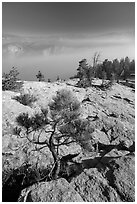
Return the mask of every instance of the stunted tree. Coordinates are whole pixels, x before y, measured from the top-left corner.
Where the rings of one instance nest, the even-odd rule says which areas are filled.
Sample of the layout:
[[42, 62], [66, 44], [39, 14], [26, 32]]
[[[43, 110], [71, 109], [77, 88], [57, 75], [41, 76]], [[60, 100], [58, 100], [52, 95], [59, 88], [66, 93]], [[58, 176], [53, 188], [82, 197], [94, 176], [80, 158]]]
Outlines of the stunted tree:
[[130, 73], [134, 73], [135, 75], [135, 60], [132, 60], [130, 63]]
[[59, 81], [60, 80], [59, 76], [57, 76], [56, 81]]
[[111, 78], [111, 76], [113, 72], [113, 66], [112, 62], [107, 59], [106, 58], [103, 62], [102, 67], [102, 71], [105, 71], [107, 76], [107, 79], [110, 80]]
[[38, 74], [36, 76], [39, 81], [40, 83], [40, 81], [44, 81], [44, 75], [40, 72], [42, 71], [38, 71]]
[[120, 73], [121, 73], [120, 66], [120, 61], [119, 63], [118, 59], [114, 59], [112, 63], [113, 69], [113, 73], [115, 73], [115, 77], [117, 81], [117, 83], [119, 83]]
[[124, 77], [125, 81], [130, 75], [130, 69], [129, 71], [130, 67], [130, 61], [129, 57], [125, 57], [125, 64]]
[[19, 73], [18, 69], [16, 67], [12, 67], [10, 71], [8, 72], [10, 73], [3, 73], [2, 78], [2, 89], [3, 91], [8, 90], [16, 90], [21, 88], [23, 83], [18, 81], [19, 79], [18, 77]]
[[96, 70], [99, 62], [100, 54], [97, 52], [95, 52], [93, 58], [93, 66], [94, 74], [96, 77]]
[[106, 78], [107, 80], [107, 75], [104, 69], [102, 72], [102, 85], [106, 84], [105, 83]]
[[120, 61], [120, 70], [121, 70], [120, 74], [120, 78], [123, 78], [124, 80], [125, 68], [125, 61], [123, 57]]
[[94, 70], [92, 66], [91, 68], [90, 64], [89, 66], [86, 59], [81, 59], [83, 60], [79, 61], [79, 67], [77, 69], [78, 72], [77, 75], [80, 80], [79, 81], [78, 86], [82, 87], [86, 87], [91, 86], [93, 77], [94, 77]]
[[96, 52], [95, 51], [93, 58], [93, 67], [96, 67], [99, 61], [100, 54]]
[[[53, 101], [49, 104], [49, 108], [50, 112], [46, 109], [41, 109], [41, 113], [38, 113], [33, 116], [29, 117], [28, 113], [24, 113], [20, 114], [17, 118], [17, 123], [26, 130], [23, 134], [21, 130], [18, 131], [18, 135], [22, 136], [27, 138], [29, 142], [39, 146], [39, 149], [43, 149], [47, 146], [52, 154], [54, 162], [51, 174], [52, 179], [57, 179], [59, 175], [61, 166], [61, 153], [60, 148], [64, 145], [69, 145], [72, 143], [76, 143], [80, 144], [83, 148], [90, 149], [91, 147], [90, 140], [91, 134], [90, 134], [93, 130], [90, 125], [88, 121], [80, 118], [80, 104], [78, 100], [72, 95], [70, 91], [62, 89], [64, 90], [59, 91], [55, 97], [53, 97]], [[35, 133], [35, 137], [32, 137], [31, 133]]]

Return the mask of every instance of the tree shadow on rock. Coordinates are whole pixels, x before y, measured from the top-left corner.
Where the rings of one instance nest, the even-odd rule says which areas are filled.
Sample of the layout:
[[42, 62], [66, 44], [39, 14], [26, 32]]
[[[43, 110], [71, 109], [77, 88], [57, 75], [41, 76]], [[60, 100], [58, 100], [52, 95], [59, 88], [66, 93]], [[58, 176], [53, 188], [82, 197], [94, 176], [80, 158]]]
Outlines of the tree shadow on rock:
[[[133, 145], [132, 145], [128, 148], [123, 145], [121, 143], [117, 145], [107, 145], [100, 143], [98, 144], [99, 156], [95, 156], [94, 158], [83, 159], [81, 163], [77, 163], [75, 162], [72, 164], [71, 165], [67, 164], [63, 167], [64, 171], [65, 172], [61, 172], [60, 176], [65, 178], [69, 183], [72, 179], [72, 178], [76, 177], [84, 171], [84, 169], [97, 168], [99, 172], [100, 171], [104, 171], [111, 161], [112, 160], [113, 162], [113, 159], [118, 159], [123, 156], [121, 155], [115, 156], [107, 155], [114, 149], [115, 151], [115, 149], [119, 151], [119, 150], [126, 151], [126, 154], [126, 155], [131, 154], [133, 154], [134, 150], [135, 150], [134, 145], [135, 147], [135, 142], [133, 142]], [[127, 153], [128, 150], [129, 153]]]
[[11, 175], [7, 180], [2, 189], [2, 202], [17, 202], [17, 200], [19, 196], [22, 189], [22, 183], [24, 176], [24, 174], [22, 174], [15, 176], [16, 175]]
[[[20, 194], [23, 189], [28, 187], [36, 183], [40, 182], [42, 176], [46, 181], [46, 179], [49, 172], [49, 169], [37, 169], [33, 167], [30, 165], [24, 165], [19, 168], [13, 170], [6, 175], [7, 178], [7, 179], [4, 177], [3, 185], [2, 190], [2, 201], [5, 202], [17, 202], [18, 198]], [[4, 172], [2, 173], [4, 174]]]
[[110, 160], [111, 161], [113, 159], [120, 158], [121, 156], [112, 157], [106, 156], [105, 155], [102, 159], [101, 155], [100, 157], [96, 157], [92, 159], [86, 159], [82, 161], [83, 167], [85, 169], [96, 168], [100, 168], [100, 164], [103, 165], [103, 166], [108, 164]]

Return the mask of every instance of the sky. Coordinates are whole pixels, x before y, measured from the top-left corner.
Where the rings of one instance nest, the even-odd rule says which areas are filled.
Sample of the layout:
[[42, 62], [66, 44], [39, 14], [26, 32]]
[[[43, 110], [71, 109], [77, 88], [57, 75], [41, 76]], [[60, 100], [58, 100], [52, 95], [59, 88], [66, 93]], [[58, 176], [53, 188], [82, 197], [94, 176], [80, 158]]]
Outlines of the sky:
[[131, 60], [135, 58], [135, 3], [131, 2], [54, 2], [3, 2], [2, 5], [2, 68], [3, 72], [8, 72], [13, 66], [17, 67], [20, 72], [21, 79], [26, 80], [36, 80], [36, 75], [39, 69], [44, 74], [46, 81], [48, 78], [55, 80], [58, 75], [62, 78], [67, 78], [76, 74], [76, 70], [81, 59], [86, 58], [89, 64], [93, 63], [92, 59], [95, 52], [100, 53], [100, 62], [107, 58], [107, 59], [112, 60], [116, 58], [120, 59], [124, 57], [128, 56]]

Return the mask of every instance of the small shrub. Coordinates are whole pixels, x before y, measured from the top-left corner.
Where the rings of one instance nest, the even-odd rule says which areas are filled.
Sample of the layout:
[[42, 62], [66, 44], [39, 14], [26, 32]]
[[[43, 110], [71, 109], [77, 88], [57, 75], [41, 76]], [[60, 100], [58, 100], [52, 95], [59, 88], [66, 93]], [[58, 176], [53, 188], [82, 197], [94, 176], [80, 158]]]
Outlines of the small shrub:
[[35, 97], [31, 94], [20, 94], [19, 96], [15, 96], [13, 99], [17, 100], [17, 101], [26, 106], [31, 106], [33, 102], [37, 101], [37, 98]]
[[[42, 109], [43, 112], [38, 114], [39, 113], [35, 113], [35, 115], [31, 117], [30, 118], [28, 113], [22, 113], [17, 117], [16, 121], [19, 125], [24, 127], [28, 130], [32, 128], [34, 131], [37, 130], [43, 126], [48, 124], [48, 122], [46, 110], [45, 109], [45, 113]], [[16, 134], [20, 133], [20, 129], [16, 127], [15, 129], [14, 127], [14, 133], [16, 133]]]
[[113, 85], [112, 81], [110, 81], [106, 83], [100, 85], [99, 88], [103, 91], [110, 90], [111, 88], [114, 84]]
[[18, 80], [20, 79], [17, 77], [19, 74], [19, 73], [17, 69], [18, 68], [13, 67], [12, 68], [8, 74], [6, 73], [3, 74], [2, 79], [2, 89], [3, 91], [7, 90], [14, 91], [19, 91], [21, 88], [23, 84], [23, 82], [19, 82]]

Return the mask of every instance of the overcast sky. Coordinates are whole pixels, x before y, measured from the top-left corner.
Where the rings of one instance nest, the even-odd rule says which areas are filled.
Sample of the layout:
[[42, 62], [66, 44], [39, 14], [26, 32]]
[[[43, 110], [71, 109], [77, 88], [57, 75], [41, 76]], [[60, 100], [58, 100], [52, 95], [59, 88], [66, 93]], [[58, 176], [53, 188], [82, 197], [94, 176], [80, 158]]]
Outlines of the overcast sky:
[[42, 71], [46, 78], [56, 78], [57, 74], [63, 77], [71, 76], [76, 73], [76, 69], [78, 65], [78, 61], [86, 57], [90, 65], [92, 62], [92, 57], [95, 51], [100, 52], [100, 60], [107, 58], [111, 60], [115, 58], [120, 58], [128, 56], [133, 60], [135, 53], [134, 49], [135, 39], [135, 3], [125, 3], [116, 2], [104, 3], [94, 2], [84, 3], [80, 2], [76, 3], [72, 2], [67, 3], [67, 2], [56, 3], [52, 2], [34, 3], [15, 2], [11, 3], [5, 1], [2, 5], [2, 21], [3, 43], [3, 71], [7, 71], [13, 66], [17, 66], [21, 73], [21, 77], [26, 80], [34, 80], [38, 70]]

